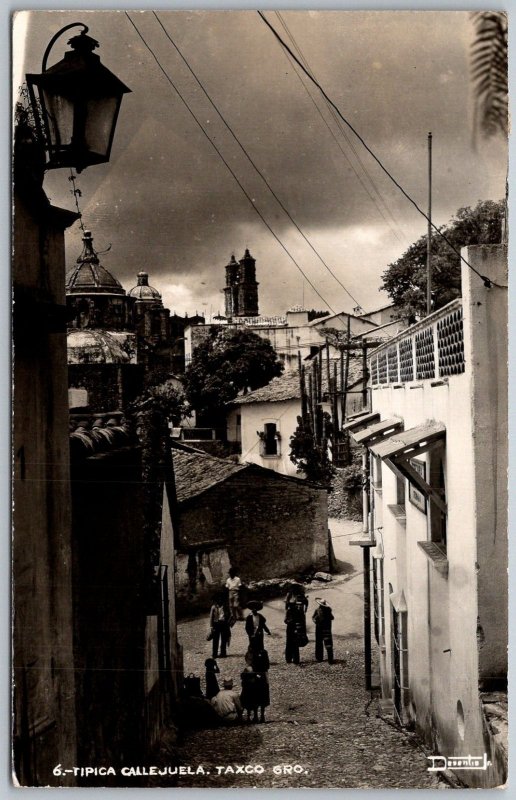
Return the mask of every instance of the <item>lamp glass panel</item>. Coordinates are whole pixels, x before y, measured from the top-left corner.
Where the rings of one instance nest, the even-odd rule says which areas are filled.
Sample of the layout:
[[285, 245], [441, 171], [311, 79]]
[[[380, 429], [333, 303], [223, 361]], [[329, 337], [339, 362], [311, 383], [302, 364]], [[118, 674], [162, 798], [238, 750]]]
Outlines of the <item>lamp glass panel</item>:
[[85, 145], [88, 151], [101, 155], [107, 155], [110, 145], [114, 122], [120, 100], [120, 97], [108, 97], [98, 98], [90, 98], [86, 103], [85, 135], [84, 139]]
[[72, 101], [65, 96], [46, 91], [43, 88], [42, 95], [48, 122], [48, 132], [50, 139], [49, 144], [53, 147], [58, 147], [70, 145], [73, 133], [74, 113], [74, 105]]

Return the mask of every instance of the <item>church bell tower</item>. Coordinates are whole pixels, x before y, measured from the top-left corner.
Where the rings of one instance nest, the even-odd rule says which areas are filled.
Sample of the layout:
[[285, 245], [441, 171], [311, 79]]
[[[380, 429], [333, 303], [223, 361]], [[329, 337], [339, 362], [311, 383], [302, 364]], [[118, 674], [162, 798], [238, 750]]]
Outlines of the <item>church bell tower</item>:
[[247, 248], [243, 257], [238, 263], [233, 254], [229, 263], [226, 267], [225, 305], [226, 317], [230, 318], [239, 317], [249, 317], [258, 316], [258, 284], [256, 277], [255, 259], [251, 255]]

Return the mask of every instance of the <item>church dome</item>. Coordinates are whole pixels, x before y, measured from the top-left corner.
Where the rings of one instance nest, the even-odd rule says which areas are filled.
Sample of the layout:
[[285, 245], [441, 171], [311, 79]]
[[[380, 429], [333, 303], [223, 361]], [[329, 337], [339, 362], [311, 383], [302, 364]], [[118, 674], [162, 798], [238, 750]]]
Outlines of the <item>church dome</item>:
[[66, 295], [77, 294], [89, 294], [96, 293], [125, 295], [125, 291], [119, 281], [106, 269], [100, 264], [98, 256], [93, 247], [93, 239], [90, 231], [84, 231], [83, 240], [83, 250], [76, 263], [66, 274]]
[[67, 355], [69, 364], [121, 364], [130, 363], [131, 356], [115, 337], [103, 331], [88, 329], [71, 329], [67, 335]]
[[147, 302], [162, 305], [162, 301], [160, 292], [148, 284], [148, 272], [140, 271], [137, 276], [138, 284], [128, 292], [128, 296], [132, 297], [141, 302]]

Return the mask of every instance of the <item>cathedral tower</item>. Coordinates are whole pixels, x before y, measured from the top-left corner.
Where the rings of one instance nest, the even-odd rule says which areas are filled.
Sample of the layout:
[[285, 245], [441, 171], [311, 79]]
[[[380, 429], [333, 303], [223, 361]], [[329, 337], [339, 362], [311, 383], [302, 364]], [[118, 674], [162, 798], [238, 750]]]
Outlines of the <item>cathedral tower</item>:
[[247, 248], [243, 257], [238, 263], [233, 254], [226, 268], [225, 305], [226, 317], [230, 318], [237, 317], [249, 317], [258, 316], [258, 284], [256, 277], [255, 259], [250, 254]]

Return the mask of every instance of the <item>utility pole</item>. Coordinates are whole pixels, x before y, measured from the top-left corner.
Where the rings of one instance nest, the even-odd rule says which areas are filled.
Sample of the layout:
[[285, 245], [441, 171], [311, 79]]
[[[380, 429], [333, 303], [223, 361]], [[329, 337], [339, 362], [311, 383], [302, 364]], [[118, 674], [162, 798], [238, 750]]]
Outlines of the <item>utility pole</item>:
[[370, 567], [370, 549], [367, 545], [363, 547], [363, 579], [364, 601], [364, 648], [365, 686], [366, 690], [371, 690], [372, 686], [372, 660], [371, 656], [372, 652], [371, 641], [371, 590]]
[[363, 389], [362, 394], [363, 404], [363, 408], [367, 408], [368, 404], [368, 397], [367, 384], [368, 380], [367, 357], [367, 353], [368, 343], [363, 339], [362, 346], [362, 371]]
[[431, 221], [432, 211], [432, 134], [430, 131], [428, 134], [428, 222], [427, 245], [427, 315], [431, 314], [432, 310], [432, 300], [431, 296], [432, 278], [431, 250], [432, 240], [432, 225]]

